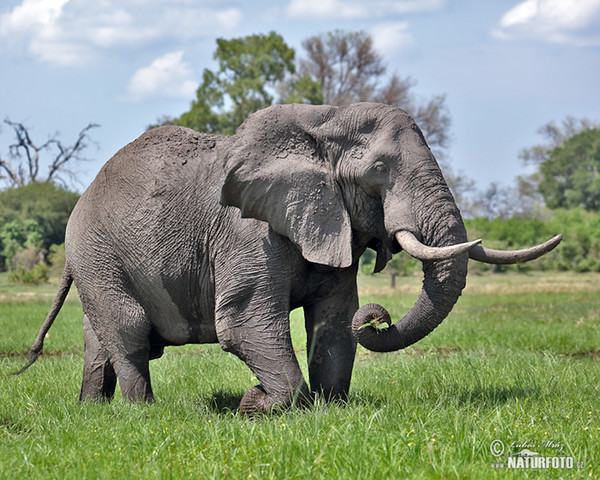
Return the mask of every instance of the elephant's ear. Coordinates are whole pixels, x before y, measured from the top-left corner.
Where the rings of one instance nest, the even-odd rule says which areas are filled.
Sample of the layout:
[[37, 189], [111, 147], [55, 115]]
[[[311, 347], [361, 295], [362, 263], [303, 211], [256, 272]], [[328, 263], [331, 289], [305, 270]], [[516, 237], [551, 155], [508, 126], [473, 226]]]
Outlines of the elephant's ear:
[[333, 167], [324, 156], [319, 138], [319, 130], [332, 114], [332, 107], [317, 107], [302, 105], [282, 105], [269, 108], [253, 115], [245, 122], [232, 139], [231, 148], [224, 154], [225, 178], [221, 193], [221, 203], [240, 208], [242, 216], [267, 221], [274, 231], [287, 237], [299, 247], [304, 258], [308, 261], [333, 267], [347, 267], [352, 264], [351, 227], [349, 216], [332, 175]]

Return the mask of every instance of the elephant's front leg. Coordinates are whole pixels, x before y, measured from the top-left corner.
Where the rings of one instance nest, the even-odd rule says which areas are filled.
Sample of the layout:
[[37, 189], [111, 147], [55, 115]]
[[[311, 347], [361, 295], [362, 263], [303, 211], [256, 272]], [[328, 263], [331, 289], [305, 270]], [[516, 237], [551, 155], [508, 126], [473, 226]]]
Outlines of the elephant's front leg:
[[[277, 406], [286, 407], [296, 403], [306, 401], [310, 395], [296, 358], [291, 341], [288, 310], [264, 301], [265, 297], [257, 294], [247, 303], [238, 299], [233, 306], [218, 310], [216, 323], [219, 342], [224, 350], [233, 353], [246, 363], [259, 380], [260, 384], [248, 390], [240, 402], [240, 410], [242, 414], [251, 415], [262, 412], [267, 413]], [[241, 304], [246, 306], [241, 312], [238, 307]]]
[[357, 343], [350, 328], [352, 318], [358, 307], [358, 297], [355, 279], [348, 283], [346, 288], [336, 294], [304, 308], [307, 334], [307, 347], [310, 385], [312, 393], [321, 394], [328, 400], [346, 400], [348, 395]]

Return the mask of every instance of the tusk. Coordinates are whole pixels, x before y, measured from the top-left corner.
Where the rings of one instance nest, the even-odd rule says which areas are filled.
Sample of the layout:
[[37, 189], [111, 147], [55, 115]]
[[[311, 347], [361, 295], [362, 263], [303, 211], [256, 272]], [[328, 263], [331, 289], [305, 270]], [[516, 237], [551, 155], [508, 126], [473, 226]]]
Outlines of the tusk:
[[474, 247], [469, 253], [470, 258], [477, 261], [493, 264], [512, 264], [529, 261], [537, 258], [553, 249], [559, 244], [563, 237], [559, 234], [546, 242], [530, 248], [520, 250], [508, 251], [495, 250], [486, 248], [479, 246]]
[[402, 248], [410, 255], [422, 261], [435, 261], [451, 259], [468, 251], [481, 242], [481, 239], [469, 242], [453, 245], [441, 247], [433, 247], [424, 245], [411, 233], [407, 231], [401, 231], [396, 234], [396, 239]]

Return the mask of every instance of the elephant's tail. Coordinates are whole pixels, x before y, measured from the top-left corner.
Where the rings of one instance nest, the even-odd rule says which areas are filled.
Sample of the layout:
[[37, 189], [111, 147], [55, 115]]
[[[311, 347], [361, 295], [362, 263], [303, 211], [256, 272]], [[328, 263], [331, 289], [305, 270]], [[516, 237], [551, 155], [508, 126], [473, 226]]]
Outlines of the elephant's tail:
[[69, 270], [68, 266], [66, 266], [63, 272], [60, 285], [52, 306], [44, 322], [41, 327], [37, 337], [30, 349], [28, 355], [28, 363], [13, 375], [19, 375], [25, 371], [38, 359], [42, 352], [44, 339], [51, 327], [65, 300], [72, 284], [73, 279]]

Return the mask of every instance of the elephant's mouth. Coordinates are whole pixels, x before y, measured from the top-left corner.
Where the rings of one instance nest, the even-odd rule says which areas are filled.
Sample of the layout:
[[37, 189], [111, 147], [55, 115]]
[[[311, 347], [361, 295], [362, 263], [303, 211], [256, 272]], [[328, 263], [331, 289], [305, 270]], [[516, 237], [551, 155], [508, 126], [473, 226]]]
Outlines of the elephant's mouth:
[[473, 241], [439, 247], [425, 245], [412, 233], [406, 230], [400, 230], [394, 234], [393, 239], [387, 243], [392, 245], [391, 252], [396, 253], [403, 249], [410, 255], [422, 261], [438, 261], [451, 259], [468, 252], [471, 259], [485, 263], [496, 264], [512, 264], [534, 260], [555, 248], [562, 239], [562, 235], [558, 235], [541, 244], [521, 250], [496, 250], [482, 247], [478, 245], [483, 240], [479, 239]]

